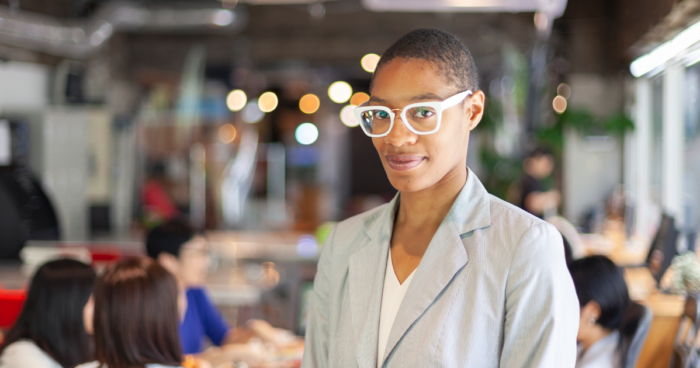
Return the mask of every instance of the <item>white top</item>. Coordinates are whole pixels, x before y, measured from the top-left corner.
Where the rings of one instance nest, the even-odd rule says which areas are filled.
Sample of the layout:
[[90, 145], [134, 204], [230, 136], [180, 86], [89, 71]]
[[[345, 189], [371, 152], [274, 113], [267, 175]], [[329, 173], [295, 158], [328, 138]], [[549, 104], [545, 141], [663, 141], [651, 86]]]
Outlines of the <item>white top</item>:
[[[105, 365], [100, 365], [100, 363], [96, 361], [93, 361], [93, 362], [82, 364], [75, 367], [76, 368], [109, 368]], [[148, 368], [181, 368], [183, 367], [168, 366], [157, 364], [146, 364], [145, 367]]]
[[621, 364], [621, 359], [618, 347], [620, 337], [619, 332], [615, 330], [605, 337], [597, 341], [586, 350], [584, 352], [582, 343], [578, 346], [578, 357], [576, 363], [575, 368], [620, 368]]
[[415, 269], [401, 285], [395, 275], [390, 249], [386, 267], [384, 282], [379, 325], [378, 345], [377, 366], [381, 367], [391, 329], [401, 304], [412, 279]]
[[28, 367], [37, 368], [63, 368], [56, 361], [47, 354], [32, 341], [30, 340], [19, 340], [7, 346], [0, 357], [0, 368], [24, 368]]

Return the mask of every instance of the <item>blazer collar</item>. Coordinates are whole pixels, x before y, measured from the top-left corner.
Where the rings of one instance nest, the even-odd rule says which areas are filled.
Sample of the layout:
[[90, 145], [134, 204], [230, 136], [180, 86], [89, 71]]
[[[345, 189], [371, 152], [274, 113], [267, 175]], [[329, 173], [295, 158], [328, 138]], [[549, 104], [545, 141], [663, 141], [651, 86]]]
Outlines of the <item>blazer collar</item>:
[[[468, 262], [468, 256], [462, 240], [475, 230], [490, 226], [490, 201], [487, 192], [474, 173], [469, 169], [466, 183], [430, 243], [417, 269], [396, 317], [390, 333], [383, 362], [390, 355], [397, 344], [415, 322], [429, 307]], [[395, 214], [401, 195], [397, 194], [391, 202], [367, 217], [363, 228], [367, 236], [366, 242], [350, 257], [349, 274], [350, 300], [359, 367], [374, 367], [377, 357], [378, 329], [384, 278]]]
[[[489, 194], [471, 169], [467, 168], [468, 172], [467, 180], [447, 215], [444, 221], [451, 221], [456, 227], [461, 237], [465, 237], [469, 233], [475, 230], [491, 226], [490, 205]], [[363, 228], [366, 234], [371, 240], [383, 236], [388, 231], [390, 237], [393, 227], [394, 217], [400, 201], [400, 193], [399, 191], [389, 203], [382, 208], [366, 218]]]

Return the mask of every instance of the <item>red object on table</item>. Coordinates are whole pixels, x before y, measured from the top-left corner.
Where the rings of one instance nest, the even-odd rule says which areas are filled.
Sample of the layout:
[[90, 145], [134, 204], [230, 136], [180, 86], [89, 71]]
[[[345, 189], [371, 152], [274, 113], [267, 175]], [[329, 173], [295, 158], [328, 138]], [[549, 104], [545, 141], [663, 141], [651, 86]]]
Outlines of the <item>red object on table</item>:
[[7, 329], [11, 328], [21, 312], [26, 296], [26, 290], [8, 290], [0, 289], [0, 328]]

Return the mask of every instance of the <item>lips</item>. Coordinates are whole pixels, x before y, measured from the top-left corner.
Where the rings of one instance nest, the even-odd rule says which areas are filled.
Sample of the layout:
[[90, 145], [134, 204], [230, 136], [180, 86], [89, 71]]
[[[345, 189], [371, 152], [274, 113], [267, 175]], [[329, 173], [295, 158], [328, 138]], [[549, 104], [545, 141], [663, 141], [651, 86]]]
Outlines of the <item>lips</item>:
[[392, 169], [396, 171], [406, 171], [416, 167], [422, 163], [426, 158], [423, 156], [418, 155], [400, 154], [391, 154], [385, 156], [387, 162]]

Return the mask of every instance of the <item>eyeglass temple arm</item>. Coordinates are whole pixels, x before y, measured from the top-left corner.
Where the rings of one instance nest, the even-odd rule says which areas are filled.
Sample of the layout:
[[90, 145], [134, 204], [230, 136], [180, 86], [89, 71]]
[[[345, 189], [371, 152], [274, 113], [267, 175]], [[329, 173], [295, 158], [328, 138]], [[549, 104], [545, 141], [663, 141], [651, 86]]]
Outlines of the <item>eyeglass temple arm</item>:
[[467, 90], [465, 91], [457, 94], [443, 101], [441, 105], [443, 109], [446, 109], [458, 104], [459, 103], [463, 101], [466, 97], [473, 94], [472, 90]]

